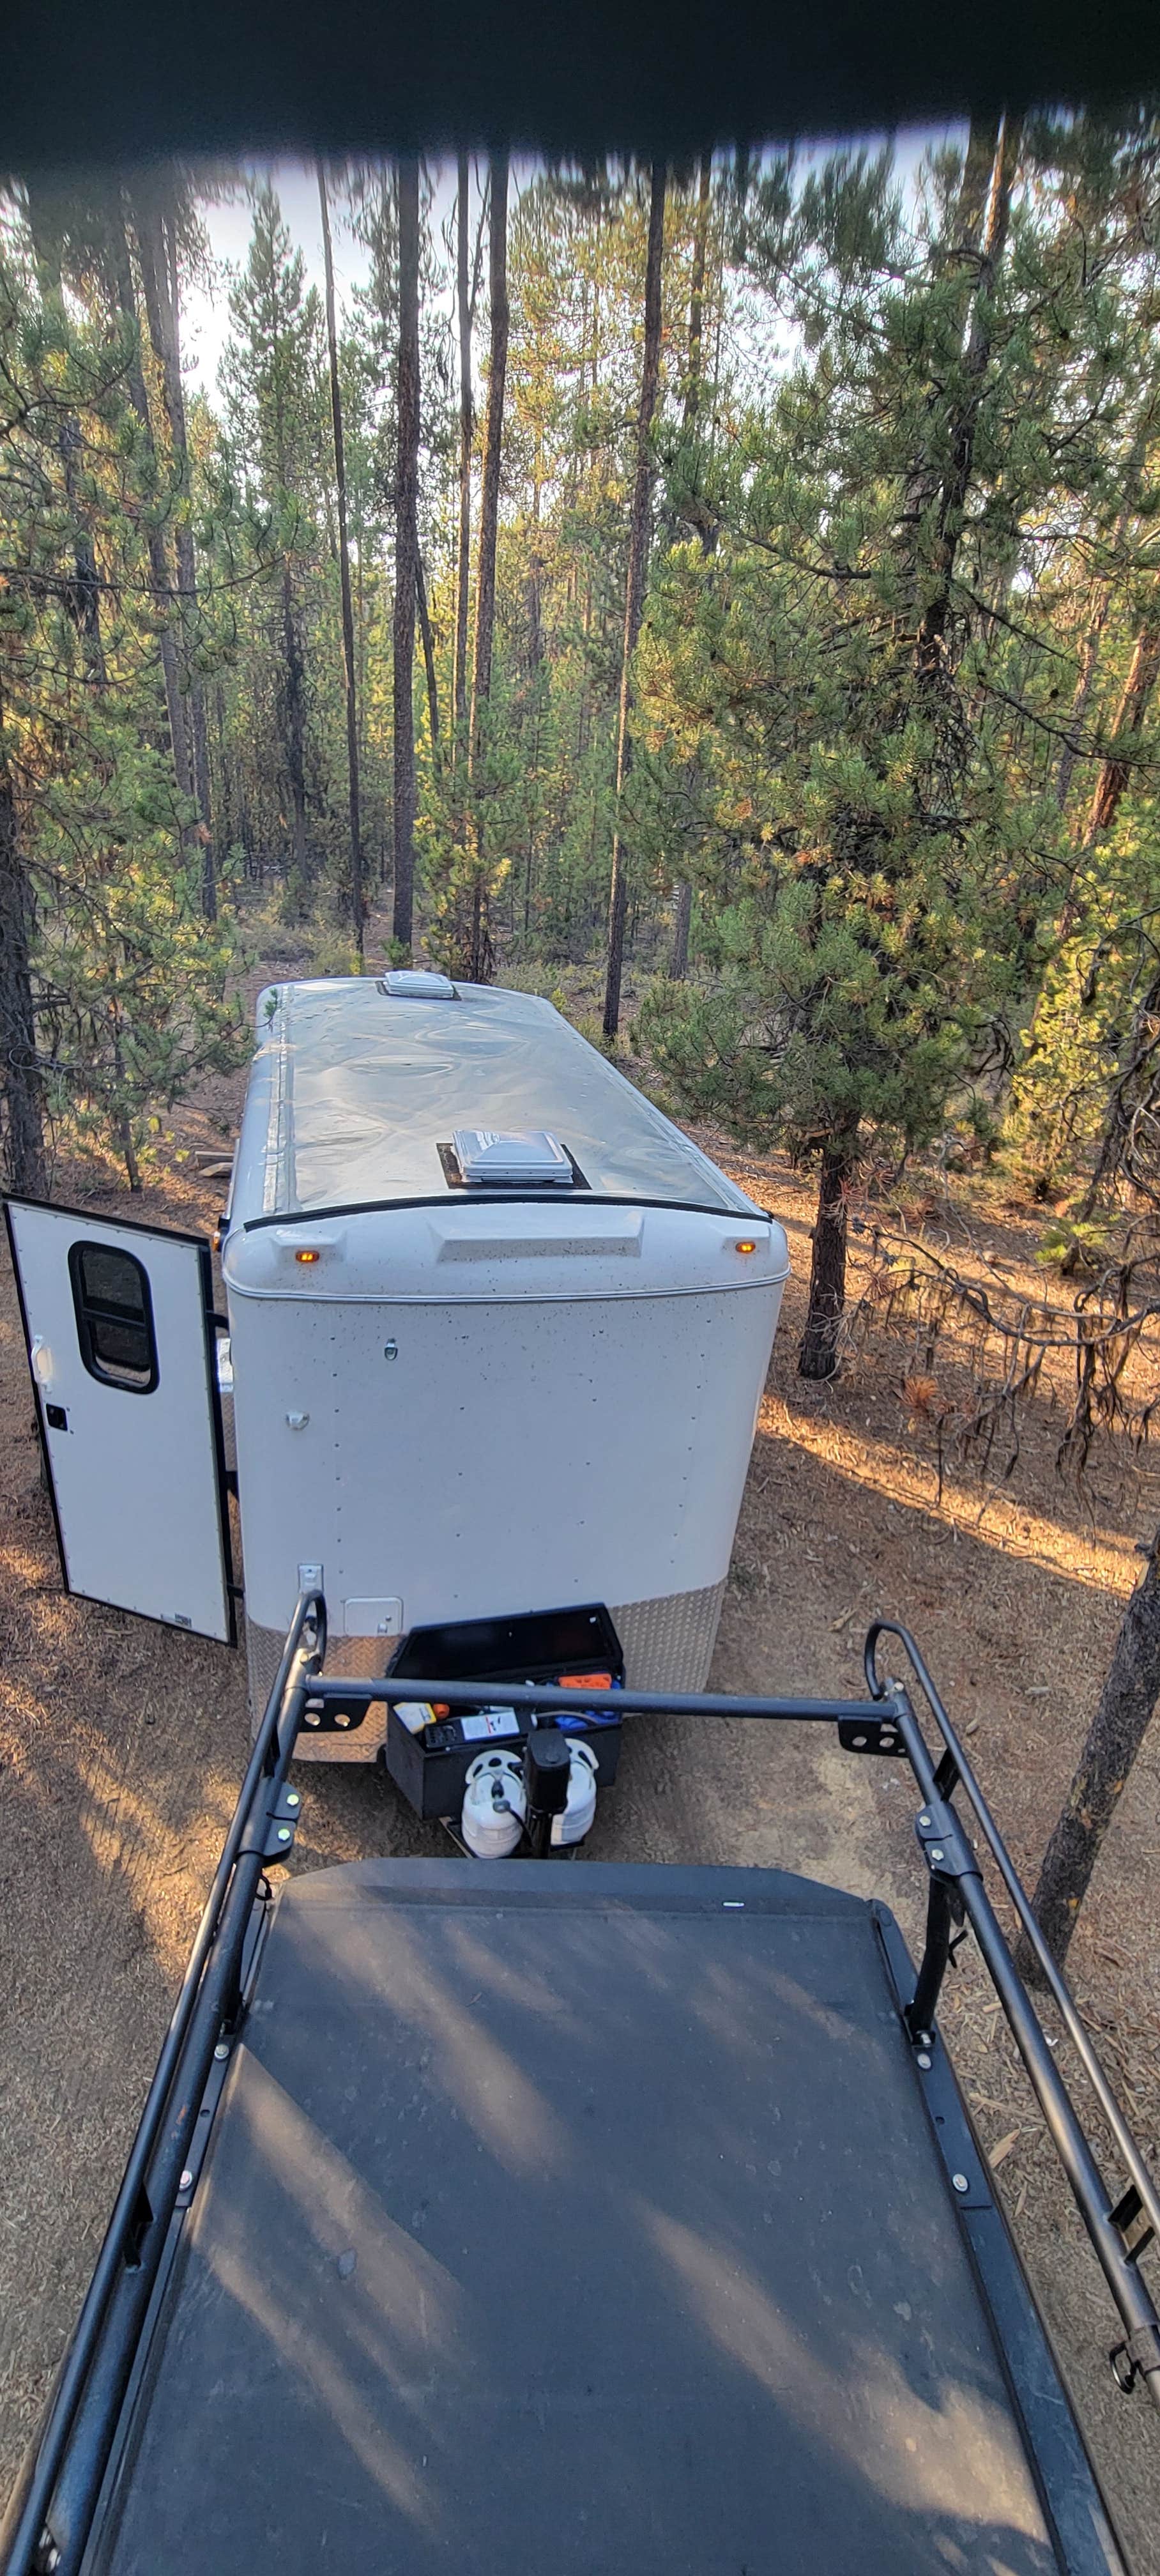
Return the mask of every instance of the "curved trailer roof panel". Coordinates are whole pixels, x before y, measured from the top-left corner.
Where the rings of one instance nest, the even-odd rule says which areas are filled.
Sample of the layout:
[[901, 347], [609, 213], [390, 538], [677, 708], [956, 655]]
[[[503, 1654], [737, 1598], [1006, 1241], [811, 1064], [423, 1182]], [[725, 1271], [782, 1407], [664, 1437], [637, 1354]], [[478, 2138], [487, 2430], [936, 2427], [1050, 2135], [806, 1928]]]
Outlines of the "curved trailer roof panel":
[[552, 1192], [574, 1206], [579, 1195], [750, 1217], [762, 1212], [546, 1001], [538, 997], [493, 987], [448, 986], [442, 991], [391, 990], [370, 977], [284, 984], [263, 992], [257, 1006], [258, 1042], [238, 1151], [231, 1207], [231, 1226], [330, 1209], [471, 1196], [450, 1186], [438, 1147], [449, 1145], [457, 1128], [557, 1136], [583, 1178], [574, 1190]]

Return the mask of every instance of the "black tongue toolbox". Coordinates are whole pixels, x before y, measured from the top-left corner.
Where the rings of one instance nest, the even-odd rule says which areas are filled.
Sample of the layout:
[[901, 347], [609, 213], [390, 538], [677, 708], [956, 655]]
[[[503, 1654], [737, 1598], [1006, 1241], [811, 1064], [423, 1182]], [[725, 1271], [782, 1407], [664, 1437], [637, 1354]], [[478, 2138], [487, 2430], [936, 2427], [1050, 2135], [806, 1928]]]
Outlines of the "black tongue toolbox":
[[598, 1787], [609, 1786], [617, 1774], [621, 1722], [585, 1708], [584, 1689], [624, 1685], [624, 1657], [611, 1616], [602, 1603], [413, 1629], [401, 1640], [387, 1668], [387, 1678], [478, 1682], [488, 1685], [477, 1706], [444, 1712], [436, 1705], [430, 1718], [412, 1705], [389, 1703], [383, 1757], [388, 1772], [415, 1811], [423, 1818], [459, 1818], [470, 1761], [491, 1743], [519, 1750], [534, 1713], [504, 1705], [503, 1684], [566, 1684], [575, 1694], [575, 1708], [548, 1722], [589, 1743], [596, 1758]]

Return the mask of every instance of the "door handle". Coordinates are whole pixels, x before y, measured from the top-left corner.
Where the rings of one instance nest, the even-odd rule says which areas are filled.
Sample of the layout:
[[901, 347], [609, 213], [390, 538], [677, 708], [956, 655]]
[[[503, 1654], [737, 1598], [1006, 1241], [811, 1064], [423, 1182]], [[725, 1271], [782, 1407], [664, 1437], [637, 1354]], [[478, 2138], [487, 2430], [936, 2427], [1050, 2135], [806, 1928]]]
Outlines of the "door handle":
[[44, 1337], [37, 1334], [32, 1340], [30, 1352], [30, 1359], [32, 1370], [38, 1384], [46, 1389], [53, 1383], [54, 1370], [51, 1350]]

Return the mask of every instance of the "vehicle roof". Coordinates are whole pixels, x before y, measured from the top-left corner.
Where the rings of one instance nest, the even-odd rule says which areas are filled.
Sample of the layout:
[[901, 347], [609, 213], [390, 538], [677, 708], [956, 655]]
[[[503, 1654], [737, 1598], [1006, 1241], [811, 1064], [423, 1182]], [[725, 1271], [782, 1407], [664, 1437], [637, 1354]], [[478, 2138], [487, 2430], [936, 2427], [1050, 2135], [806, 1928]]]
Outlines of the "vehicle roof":
[[463, 1196], [449, 1184], [438, 1150], [458, 1128], [552, 1132], [568, 1150], [591, 1196], [754, 1215], [754, 1203], [543, 998], [497, 987], [456, 985], [448, 998], [394, 996], [372, 977], [286, 983], [259, 996], [255, 1054], [235, 1170], [230, 1222], [334, 1208]]

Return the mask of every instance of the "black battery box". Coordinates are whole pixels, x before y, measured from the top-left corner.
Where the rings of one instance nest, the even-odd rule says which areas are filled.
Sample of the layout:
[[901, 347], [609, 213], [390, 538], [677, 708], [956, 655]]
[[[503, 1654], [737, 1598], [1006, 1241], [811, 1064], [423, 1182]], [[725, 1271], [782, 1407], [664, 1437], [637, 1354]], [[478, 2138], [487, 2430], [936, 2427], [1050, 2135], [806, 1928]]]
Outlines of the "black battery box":
[[[389, 1700], [383, 1758], [390, 1775], [415, 1812], [425, 1819], [459, 1816], [470, 1762], [487, 1747], [518, 1749], [534, 1713], [515, 1709], [510, 1727], [502, 1731], [487, 1711], [502, 1707], [504, 1683], [554, 1683], [571, 1674], [609, 1673], [615, 1686], [624, 1682], [624, 1657], [611, 1616], [602, 1603], [577, 1607], [416, 1628], [401, 1639], [387, 1667], [387, 1678], [479, 1681], [489, 1686], [477, 1705], [459, 1710], [413, 1734]], [[576, 1711], [549, 1721], [589, 1743], [596, 1757], [598, 1786], [609, 1787], [617, 1773], [621, 1722], [585, 1710], [583, 1690], [575, 1691]]]

